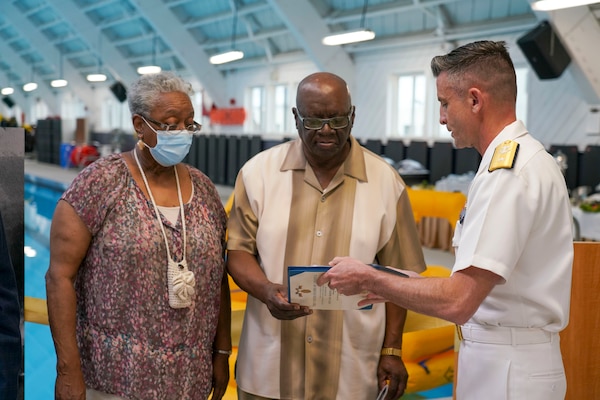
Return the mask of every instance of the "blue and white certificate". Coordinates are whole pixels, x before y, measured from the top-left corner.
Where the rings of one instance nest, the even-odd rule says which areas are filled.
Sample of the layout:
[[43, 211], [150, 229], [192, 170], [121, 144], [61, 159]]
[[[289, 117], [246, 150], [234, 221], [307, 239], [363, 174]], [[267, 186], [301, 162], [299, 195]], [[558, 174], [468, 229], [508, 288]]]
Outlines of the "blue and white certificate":
[[356, 304], [366, 297], [366, 293], [349, 296], [340, 294], [337, 290], [332, 290], [326, 285], [318, 286], [316, 282], [320, 275], [331, 268], [327, 266], [288, 266], [288, 298], [291, 303], [297, 303], [315, 310], [344, 310], [369, 309], [373, 306], [361, 307]]
[[[367, 292], [349, 296], [340, 294], [335, 290], [330, 289], [328, 285], [318, 286], [316, 283], [320, 275], [329, 270], [329, 266], [315, 265], [317, 266], [288, 266], [287, 278], [288, 282], [288, 300], [292, 303], [297, 303], [303, 306], [307, 306], [316, 310], [354, 310], [358, 309], [365, 310], [372, 309], [372, 305], [360, 307], [356, 304], [367, 296]], [[368, 264], [377, 270], [403, 277], [409, 277], [395, 268], [383, 266], [375, 264]]]

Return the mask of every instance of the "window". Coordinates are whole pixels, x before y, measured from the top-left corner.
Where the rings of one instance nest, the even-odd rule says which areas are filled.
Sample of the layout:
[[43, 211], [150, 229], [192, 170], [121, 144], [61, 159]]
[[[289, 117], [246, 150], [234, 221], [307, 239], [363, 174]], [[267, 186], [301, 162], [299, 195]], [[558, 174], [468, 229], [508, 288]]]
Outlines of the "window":
[[250, 114], [248, 132], [259, 133], [265, 132], [264, 120], [263, 116], [264, 110], [264, 87], [254, 87], [250, 89]]
[[110, 97], [103, 102], [102, 106], [103, 116], [101, 125], [99, 127], [99, 131], [104, 132], [110, 132], [116, 129], [122, 130], [128, 132], [132, 132], [133, 130], [128, 104], [127, 102], [119, 102], [116, 98]]
[[528, 86], [527, 86], [530, 69], [528, 68], [515, 68], [516, 75], [517, 81], [517, 93], [516, 110], [516, 114], [517, 118], [521, 120], [527, 127], [527, 118], [528, 96]]
[[46, 103], [42, 101], [38, 100], [30, 107], [31, 113], [31, 121], [37, 121], [41, 119], [45, 119], [48, 118], [49, 114], [50, 114], [49, 109]]
[[274, 89], [274, 106], [275, 110], [274, 115], [274, 132], [283, 133], [287, 131], [289, 123], [289, 116], [291, 113], [287, 98], [288, 94], [288, 90], [287, 86], [283, 85], [277, 85]]
[[423, 137], [425, 134], [425, 105], [426, 93], [425, 74], [412, 74], [410, 75], [403, 75], [398, 78], [397, 87], [397, 106], [396, 113], [397, 117], [396, 126], [396, 135], [399, 137]]
[[192, 95], [191, 99], [193, 104], [194, 110], [194, 119], [203, 125], [207, 125], [207, 122], [203, 120], [205, 116], [204, 113], [204, 100], [202, 91], [197, 91]]

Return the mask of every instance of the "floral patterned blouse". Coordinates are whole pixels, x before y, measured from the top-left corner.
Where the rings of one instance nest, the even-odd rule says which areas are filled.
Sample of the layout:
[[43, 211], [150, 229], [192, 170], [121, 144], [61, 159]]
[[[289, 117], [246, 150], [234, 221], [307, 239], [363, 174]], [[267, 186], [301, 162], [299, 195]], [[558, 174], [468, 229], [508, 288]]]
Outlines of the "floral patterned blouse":
[[[86, 385], [90, 388], [132, 399], [207, 399], [212, 386], [212, 352], [219, 311], [221, 280], [224, 273], [224, 245], [226, 217], [221, 200], [212, 182], [198, 170], [188, 166], [193, 186], [193, 199], [184, 205], [187, 234], [187, 253], [188, 268], [195, 273], [196, 291], [191, 308], [173, 309], [168, 305], [167, 274], [167, 258], [164, 240], [151, 203], [132, 177], [122, 156], [115, 154], [99, 160], [82, 171], [62, 196], [74, 209], [92, 234], [92, 241], [78, 273], [75, 285], [77, 296], [77, 335]], [[174, 225], [162, 216], [172, 256], [180, 261], [183, 247], [181, 219]]]

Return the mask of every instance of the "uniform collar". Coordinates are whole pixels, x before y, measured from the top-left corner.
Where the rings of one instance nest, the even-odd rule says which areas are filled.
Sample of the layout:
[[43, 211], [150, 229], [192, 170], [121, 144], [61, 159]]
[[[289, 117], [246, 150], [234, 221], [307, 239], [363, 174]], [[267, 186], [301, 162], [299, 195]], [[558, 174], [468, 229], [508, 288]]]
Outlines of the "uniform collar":
[[504, 141], [509, 140], [514, 140], [518, 141], [518, 137], [519, 138], [527, 134], [528, 132], [525, 126], [521, 120], [516, 120], [510, 124], [503, 128], [503, 129], [492, 141], [488, 146], [482, 158], [477, 174], [478, 175], [483, 172], [487, 171], [496, 147]]

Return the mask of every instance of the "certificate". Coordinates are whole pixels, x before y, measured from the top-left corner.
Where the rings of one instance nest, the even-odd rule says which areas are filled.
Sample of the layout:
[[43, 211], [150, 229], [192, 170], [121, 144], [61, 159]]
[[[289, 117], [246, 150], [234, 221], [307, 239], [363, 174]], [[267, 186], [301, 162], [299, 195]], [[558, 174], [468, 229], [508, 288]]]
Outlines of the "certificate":
[[[329, 270], [330, 266], [289, 266], [287, 275], [288, 279], [288, 298], [291, 303], [297, 303], [303, 306], [307, 306], [316, 310], [355, 310], [359, 309], [364, 310], [371, 309], [372, 305], [360, 307], [356, 303], [366, 298], [367, 292], [349, 296], [338, 293], [338, 291], [330, 289], [327, 285], [320, 286], [316, 283], [320, 275]], [[406, 275], [391, 268], [375, 265], [371, 265], [376, 269], [381, 270], [406, 277]]]

